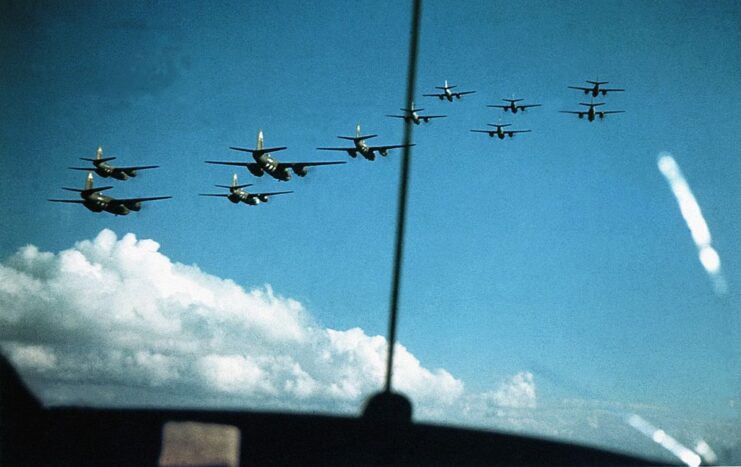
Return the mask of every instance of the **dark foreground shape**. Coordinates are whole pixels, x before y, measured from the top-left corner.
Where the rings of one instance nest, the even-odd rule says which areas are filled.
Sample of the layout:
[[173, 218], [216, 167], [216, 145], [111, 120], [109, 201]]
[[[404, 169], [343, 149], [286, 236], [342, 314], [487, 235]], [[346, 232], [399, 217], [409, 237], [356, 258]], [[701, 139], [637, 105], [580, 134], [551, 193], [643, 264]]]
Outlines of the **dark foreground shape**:
[[0, 466], [53, 465], [58, 466], [113, 465], [139, 466], [156, 465], [161, 456], [163, 425], [168, 422], [194, 422], [230, 425], [239, 428], [239, 458], [242, 465], [570, 465], [653, 465], [646, 460], [597, 449], [521, 436], [411, 422], [411, 405], [407, 399], [395, 393], [380, 393], [369, 400], [362, 418], [240, 411], [182, 410], [117, 410], [78, 408], [43, 408], [27, 390], [12, 367], [0, 356]]

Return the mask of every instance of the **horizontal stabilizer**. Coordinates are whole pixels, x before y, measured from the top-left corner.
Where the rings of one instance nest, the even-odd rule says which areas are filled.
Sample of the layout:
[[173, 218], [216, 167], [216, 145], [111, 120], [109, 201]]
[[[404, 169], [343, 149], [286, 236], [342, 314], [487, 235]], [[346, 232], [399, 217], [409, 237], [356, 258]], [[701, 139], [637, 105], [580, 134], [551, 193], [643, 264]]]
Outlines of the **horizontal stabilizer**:
[[580, 105], [591, 107], [602, 106], [600, 105], [605, 105], [605, 103], [580, 103]]
[[338, 136], [338, 138], [346, 140], [355, 141], [368, 139], [373, 138], [378, 136], [377, 134], [373, 134], [371, 135], [367, 135], [351, 137], [345, 136]]
[[513, 125], [511, 124], [488, 124], [486, 125], [495, 127], [499, 128], [502, 128], [507, 127]]
[[222, 185], [216, 184], [218, 185], [214, 185], [214, 186], [222, 188], [233, 189], [239, 189], [247, 187], [254, 185], [252, 184], [246, 184], [230, 186], [231, 185]]
[[270, 152], [276, 152], [282, 150], [287, 149], [287, 147], [279, 147], [271, 148], [255, 149], [235, 147], [229, 147], [229, 149], [245, 152], [249, 152], [253, 154], [262, 154]]
[[88, 158], [79, 158], [82, 160], [93, 162], [105, 162], [116, 159], [116, 157], [107, 157], [105, 158], [96, 159]]
[[82, 200], [76, 200], [56, 199], [48, 199], [48, 201], [52, 202], [71, 203], [78, 204], [82, 204], [85, 202]]

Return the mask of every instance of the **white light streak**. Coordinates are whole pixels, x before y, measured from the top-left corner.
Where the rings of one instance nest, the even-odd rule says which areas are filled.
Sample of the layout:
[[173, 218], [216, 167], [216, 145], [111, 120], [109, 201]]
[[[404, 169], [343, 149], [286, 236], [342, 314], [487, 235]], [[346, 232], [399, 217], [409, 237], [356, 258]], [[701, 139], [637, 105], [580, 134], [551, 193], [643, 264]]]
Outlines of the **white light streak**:
[[713, 282], [715, 293], [723, 296], [727, 291], [727, 284], [721, 270], [721, 262], [719, 254], [711, 245], [712, 239], [710, 232], [699, 205], [674, 158], [668, 152], [662, 152], [658, 159], [658, 167], [666, 179], [676, 199], [683, 217], [686, 222], [698, 251], [699, 260]]
[[683, 445], [664, 431], [654, 426], [649, 422], [637, 414], [629, 414], [625, 421], [632, 427], [670, 452], [688, 466], [693, 467], [698, 467], [702, 461], [701, 457], [696, 453]]

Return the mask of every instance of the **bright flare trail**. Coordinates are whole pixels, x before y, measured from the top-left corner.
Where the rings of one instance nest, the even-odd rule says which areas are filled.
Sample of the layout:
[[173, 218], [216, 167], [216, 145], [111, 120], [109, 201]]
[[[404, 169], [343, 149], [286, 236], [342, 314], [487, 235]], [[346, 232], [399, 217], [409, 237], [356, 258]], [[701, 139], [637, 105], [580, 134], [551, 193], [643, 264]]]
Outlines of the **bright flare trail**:
[[698, 203], [693, 194], [678, 165], [670, 153], [661, 152], [658, 159], [658, 167], [667, 180], [679, 206], [682, 215], [691, 233], [693, 240], [697, 247], [700, 262], [712, 280], [715, 292], [719, 295], [724, 295], [727, 290], [727, 283], [721, 272], [721, 264], [719, 255], [711, 244], [711, 234]]

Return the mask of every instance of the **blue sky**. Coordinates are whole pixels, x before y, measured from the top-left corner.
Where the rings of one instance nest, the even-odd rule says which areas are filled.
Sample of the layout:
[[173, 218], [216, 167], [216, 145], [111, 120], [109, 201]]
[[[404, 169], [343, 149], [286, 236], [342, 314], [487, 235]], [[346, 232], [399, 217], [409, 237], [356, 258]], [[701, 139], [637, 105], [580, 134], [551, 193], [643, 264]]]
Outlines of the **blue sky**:
[[[427, 368], [442, 368], [464, 383], [466, 392], [482, 394], [523, 371], [534, 375], [539, 407], [562, 407], [564, 399], [599, 398], [618, 404], [646, 403], [674, 415], [693, 414], [697, 421], [738, 419], [739, 285], [741, 281], [741, 169], [738, 108], [741, 103], [739, 3], [647, 2], [425, 2], [422, 20], [416, 104], [448, 118], [415, 128], [399, 340]], [[269, 284], [276, 295], [299, 301], [318, 326], [337, 330], [362, 329], [367, 336], [385, 335], [400, 153], [372, 162], [314, 149], [341, 144], [336, 135], [352, 135], [357, 122], [381, 144], [397, 144], [402, 137], [401, 121], [383, 117], [403, 106], [410, 8], [401, 2], [319, 2], [309, 9], [296, 2], [170, 3], [130, 5], [117, 2], [50, 4], [3, 5], [0, 149], [0, 215], [6, 227], [0, 238], [0, 257], [8, 258], [27, 243], [56, 254], [105, 230], [157, 241], [165, 257], [251, 289]], [[306, 178], [283, 183], [238, 172], [241, 181], [260, 191], [295, 190], [256, 208], [196, 196], [230, 180], [232, 168], [204, 165], [203, 160], [241, 160], [228, 146], [253, 147], [259, 127], [268, 146], [288, 146], [275, 156], [284, 161], [349, 160], [347, 165], [313, 169]], [[49, 204], [45, 199], [63, 197], [62, 186], [82, 186], [85, 174], [65, 169], [92, 155], [99, 144], [121, 164], [161, 164], [128, 182], [113, 182], [112, 196], [175, 196], [124, 218], [91, 213], [78, 206]], [[656, 166], [660, 151], [672, 152], [701, 206], [728, 282], [728, 294], [716, 296], [670, 189]], [[587, 98], [568, 88], [588, 80], [601, 79], [627, 91], [595, 99], [626, 113], [589, 123], [557, 111], [574, 110]], [[445, 80], [478, 92], [452, 104], [421, 96]], [[534, 131], [503, 141], [467, 131], [500, 121]], [[484, 106], [514, 95], [543, 106], [515, 116]]]

